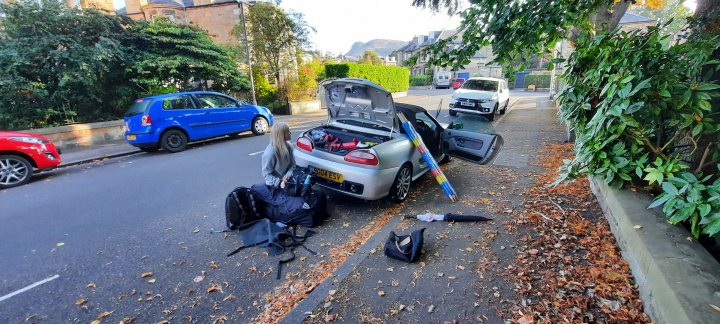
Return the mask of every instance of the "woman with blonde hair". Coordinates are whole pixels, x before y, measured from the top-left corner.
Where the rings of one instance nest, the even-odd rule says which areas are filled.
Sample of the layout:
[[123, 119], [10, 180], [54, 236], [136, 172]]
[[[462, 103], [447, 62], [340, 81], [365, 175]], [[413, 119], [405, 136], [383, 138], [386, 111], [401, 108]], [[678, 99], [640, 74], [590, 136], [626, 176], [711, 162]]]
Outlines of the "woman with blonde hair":
[[290, 130], [288, 124], [283, 122], [278, 122], [272, 126], [270, 134], [270, 143], [266, 148], [262, 156], [262, 171], [265, 184], [277, 188], [284, 188], [286, 182], [291, 175], [296, 167], [292, 151], [292, 145], [288, 142], [291, 138]]

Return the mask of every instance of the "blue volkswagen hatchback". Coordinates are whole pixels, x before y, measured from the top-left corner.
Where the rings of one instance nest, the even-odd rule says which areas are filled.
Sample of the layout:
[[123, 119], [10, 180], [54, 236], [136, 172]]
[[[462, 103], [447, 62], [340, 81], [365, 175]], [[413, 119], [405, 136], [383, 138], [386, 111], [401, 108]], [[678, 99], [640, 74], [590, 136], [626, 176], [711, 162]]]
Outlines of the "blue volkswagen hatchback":
[[265, 107], [246, 104], [239, 100], [223, 94], [214, 92], [194, 91], [159, 95], [138, 99], [134, 103], [126, 113], [124, 118], [126, 129], [125, 134], [126, 142], [147, 152], [156, 151], [160, 149], [173, 153], [184, 150], [188, 142], [226, 135], [231, 135], [250, 130], [256, 135], [263, 135], [273, 123], [273, 114]]

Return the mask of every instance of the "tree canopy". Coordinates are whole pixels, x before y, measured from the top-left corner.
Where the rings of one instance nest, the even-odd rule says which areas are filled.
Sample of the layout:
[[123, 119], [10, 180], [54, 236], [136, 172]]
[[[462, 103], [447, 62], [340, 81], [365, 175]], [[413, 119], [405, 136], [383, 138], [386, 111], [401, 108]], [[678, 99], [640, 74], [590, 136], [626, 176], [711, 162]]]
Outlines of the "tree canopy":
[[377, 52], [376, 52], [372, 50], [365, 50], [363, 54], [359, 59], [359, 63], [364, 64], [379, 65], [383, 65], [383, 63]]
[[[452, 39], [441, 40], [430, 48], [431, 54], [430, 64], [459, 68], [470, 63], [470, 58], [484, 46], [491, 45], [497, 61], [501, 63], [527, 58], [533, 54], [538, 54], [555, 45], [559, 40], [569, 38], [572, 42], [583, 30], [592, 33], [609, 31], [616, 27], [632, 1], [600, 0], [558, 0], [554, 1], [534, 0], [508, 2], [500, 0], [473, 0], [469, 7], [458, 13], [463, 18], [458, 30], [461, 34], [461, 46], [448, 51], [446, 49]], [[413, 0], [414, 6], [431, 8], [436, 11], [446, 7], [451, 11], [458, 8], [458, 0]], [[645, 5], [653, 7], [662, 6], [662, 0], [646, 0]]]
[[[293, 12], [287, 13], [277, 6], [271, 3], [257, 2], [249, 7], [249, 14], [247, 18], [247, 34], [254, 61], [264, 67], [267, 73], [272, 74], [279, 80], [281, 71], [294, 65], [296, 60], [295, 50], [309, 46], [309, 34], [315, 30], [306, 23], [302, 14]], [[242, 35], [245, 27], [240, 23], [235, 28], [235, 34]]]

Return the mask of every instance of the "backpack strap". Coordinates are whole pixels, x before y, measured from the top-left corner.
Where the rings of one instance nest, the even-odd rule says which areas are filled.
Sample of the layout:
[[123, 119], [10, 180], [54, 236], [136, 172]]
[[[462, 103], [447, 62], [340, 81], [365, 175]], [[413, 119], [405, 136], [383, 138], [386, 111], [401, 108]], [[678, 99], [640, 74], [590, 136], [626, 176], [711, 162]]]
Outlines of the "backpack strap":
[[231, 252], [228, 255], [227, 253], [227, 257], [229, 257], [240, 252], [242, 250], [246, 248], [256, 246], [267, 242], [269, 240], [265, 240], [254, 244], [244, 245]]

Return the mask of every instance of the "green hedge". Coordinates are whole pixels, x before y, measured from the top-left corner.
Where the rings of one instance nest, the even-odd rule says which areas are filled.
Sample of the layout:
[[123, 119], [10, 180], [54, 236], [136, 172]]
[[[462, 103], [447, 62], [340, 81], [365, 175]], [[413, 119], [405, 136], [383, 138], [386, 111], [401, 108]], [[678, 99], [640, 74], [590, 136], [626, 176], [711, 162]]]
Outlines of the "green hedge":
[[359, 78], [366, 79], [383, 87], [390, 92], [403, 92], [409, 90], [409, 70], [403, 67], [387, 66], [380, 66], [364, 64], [350, 63], [343, 63], [339, 64], [325, 64], [326, 77], [331, 78]]
[[419, 75], [415, 76], [410, 76], [410, 85], [413, 86], [427, 86], [432, 84], [432, 77], [427, 75]]
[[552, 77], [548, 74], [530, 74], [526, 76], [525, 81], [525, 85], [526, 89], [529, 85], [535, 85], [536, 88], [550, 88], [550, 77]]

